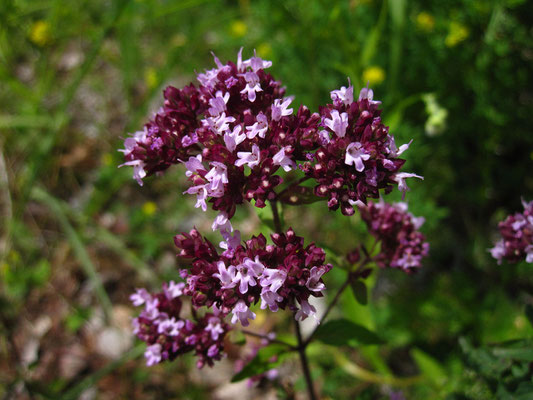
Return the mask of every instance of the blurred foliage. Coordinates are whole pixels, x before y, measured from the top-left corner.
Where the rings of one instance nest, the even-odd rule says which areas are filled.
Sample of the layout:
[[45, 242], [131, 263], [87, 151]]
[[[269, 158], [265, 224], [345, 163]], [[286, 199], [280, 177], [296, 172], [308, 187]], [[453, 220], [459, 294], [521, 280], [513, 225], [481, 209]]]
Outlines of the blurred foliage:
[[[533, 330], [522, 310], [533, 303], [531, 265], [496, 265], [487, 251], [495, 237], [497, 222], [507, 214], [520, 210], [520, 198], [533, 199], [533, 71], [533, 6], [525, 0], [454, 0], [450, 1], [390, 0], [284, 0], [175, 0], [5, 0], [0, 3], [0, 280], [1, 363], [0, 395], [10, 399], [30, 393], [36, 398], [72, 398], [93, 389], [104, 398], [165, 398], [206, 398], [220, 385], [194, 377], [189, 359], [147, 371], [135, 348], [114, 362], [89, 350], [75, 375], [53, 378], [46, 374], [72, 343], [90, 343], [86, 329], [103, 310], [113, 319], [116, 305], [128, 305], [128, 294], [137, 286], [153, 287], [177, 275], [172, 236], [195, 225], [207, 233], [210, 219], [192, 208], [193, 200], [182, 196], [184, 173], [176, 167], [157, 179], [148, 179], [141, 190], [131, 178], [129, 170], [119, 168], [121, 139], [137, 129], [161, 104], [161, 90], [168, 84], [183, 86], [199, 71], [212, 66], [211, 49], [223, 60], [233, 59], [241, 46], [273, 61], [272, 74], [286, 84], [287, 92], [314, 109], [329, 101], [329, 92], [351, 81], [358, 90], [369, 82], [383, 105], [383, 116], [399, 144], [414, 140], [407, 154], [406, 170], [425, 176], [425, 182], [413, 182], [407, 197], [412, 212], [427, 219], [423, 228], [431, 244], [431, 258], [420, 273], [409, 277], [386, 269], [367, 280], [368, 305], [360, 304], [350, 290], [343, 294], [339, 319], [379, 335], [387, 344], [354, 349], [347, 345], [337, 357], [313, 343], [310, 354], [317, 383], [328, 398], [382, 399], [399, 393], [409, 399], [523, 399], [531, 397], [531, 339]], [[285, 222], [326, 248], [333, 261], [366, 238], [358, 218], [329, 213], [322, 202], [282, 210]], [[29, 365], [23, 361], [25, 326], [45, 315], [52, 317], [52, 327], [42, 336], [38, 353]], [[236, 214], [244, 233], [269, 232], [272, 217], [266, 209], [257, 217], [246, 207]], [[345, 272], [333, 270], [327, 283], [332, 291], [341, 284]], [[296, 381], [294, 388], [278, 387], [279, 395], [288, 397], [292, 390], [304, 390], [302, 381]], [[400, 199], [398, 192], [387, 199]]]

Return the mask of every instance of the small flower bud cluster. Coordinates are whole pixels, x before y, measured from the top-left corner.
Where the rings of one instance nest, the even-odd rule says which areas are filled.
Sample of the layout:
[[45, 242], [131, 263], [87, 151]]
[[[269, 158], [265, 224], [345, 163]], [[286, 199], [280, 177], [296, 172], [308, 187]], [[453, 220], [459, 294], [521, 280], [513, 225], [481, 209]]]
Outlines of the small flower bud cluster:
[[369, 203], [368, 205], [360, 207], [361, 216], [367, 225], [370, 233], [380, 242], [381, 246], [380, 253], [374, 259], [380, 267], [386, 267], [399, 268], [409, 273], [414, 271], [415, 268], [421, 267], [422, 258], [427, 256], [429, 251], [429, 244], [425, 240], [425, 236], [417, 230], [424, 224], [424, 217], [415, 217], [407, 211], [407, 204], [403, 202], [390, 204], [383, 201], [375, 203]]
[[130, 298], [135, 307], [144, 305], [144, 309], [137, 318], [133, 319], [134, 332], [139, 339], [147, 343], [145, 354], [147, 365], [151, 366], [166, 360], [172, 360], [184, 353], [193, 352], [198, 358], [196, 367], [201, 368], [206, 364], [212, 367], [214, 360], [220, 360], [223, 354], [223, 340], [230, 327], [223, 320], [215, 308], [214, 313], [208, 313], [193, 320], [184, 319], [180, 317], [182, 302], [180, 298], [182, 296], [185, 284], [171, 282], [163, 285], [163, 291], [152, 295], [144, 289], [138, 289]]
[[121, 165], [133, 166], [134, 171], [133, 176], [142, 187], [142, 179], [146, 176], [165, 169], [192, 154], [197, 154], [200, 150], [190, 138], [190, 134], [201, 126], [197, 117], [206, 110], [207, 106], [204, 94], [192, 84], [180, 90], [170, 86], [164, 90], [165, 103], [151, 120], [147, 123], [142, 131], [138, 131], [124, 141], [124, 149], [119, 150], [124, 153], [125, 163]]
[[524, 209], [524, 213], [516, 213], [507, 217], [505, 220], [499, 223], [499, 230], [502, 237], [490, 251], [493, 257], [501, 264], [503, 259], [513, 263], [520, 262], [525, 258], [527, 263], [533, 263], [533, 201], [529, 202], [522, 201]]
[[197, 196], [196, 207], [207, 210], [207, 202], [212, 203], [212, 208], [223, 212], [230, 218], [234, 215], [236, 204], [254, 200], [257, 207], [265, 207], [265, 201], [275, 199], [274, 188], [282, 182], [282, 178], [274, 173], [281, 167], [286, 171], [294, 169], [297, 161], [305, 159], [305, 153], [314, 148], [320, 116], [302, 105], [295, 114], [290, 105], [292, 98], [284, 98], [285, 90], [264, 70], [273, 64], [256, 56], [242, 62], [242, 48], [236, 64], [229, 62], [224, 65], [215, 57], [217, 67], [198, 75], [199, 88], [192, 84], [181, 90], [169, 86], [164, 92], [165, 102], [161, 109], [142, 131], [125, 140], [125, 165], [133, 166], [135, 179], [141, 184], [144, 177], [167, 168], [172, 164], [183, 163], [186, 167], [186, 175], [192, 184], [186, 192]]
[[333, 103], [320, 108], [323, 130], [319, 132], [319, 148], [314, 154], [314, 162], [305, 163], [302, 168], [308, 176], [316, 179], [315, 195], [328, 198], [328, 207], [333, 211], [340, 207], [343, 214], [351, 215], [355, 212], [353, 206], [358, 201], [366, 202], [367, 197], [379, 198], [379, 190], [383, 189], [388, 194], [396, 184], [404, 192], [408, 190], [405, 179], [409, 177], [423, 178], [414, 174], [398, 172], [406, 161], [398, 157], [409, 147], [410, 143], [397, 148], [393, 137], [388, 133], [389, 129], [383, 124], [380, 115], [382, 111], [377, 108], [382, 102], [373, 100], [373, 91], [367, 88], [361, 90], [358, 100], [354, 101], [353, 87], [350, 85], [331, 92]]
[[310, 296], [321, 297], [325, 286], [321, 277], [331, 269], [331, 264], [325, 264], [325, 252], [313, 244], [304, 247], [304, 239], [295, 235], [293, 230], [289, 229], [285, 234], [271, 234], [273, 244], [268, 244], [264, 235], [254, 236], [241, 245], [239, 234], [234, 236], [237, 240], [230, 240], [222, 246], [228, 249], [219, 256], [213, 245], [195, 230], [188, 233], [183, 233], [175, 237], [175, 242], [180, 251], [179, 256], [193, 259], [191, 268], [189, 269], [184, 294], [192, 297], [193, 307], [215, 307], [224, 315], [232, 314], [231, 322], [247, 326], [250, 320], [255, 319], [255, 313], [250, 310], [250, 306], [261, 301], [261, 308], [275, 311], [288, 308], [294, 312], [296, 320], [303, 320], [310, 316], [315, 316], [316, 309], [308, 302]]

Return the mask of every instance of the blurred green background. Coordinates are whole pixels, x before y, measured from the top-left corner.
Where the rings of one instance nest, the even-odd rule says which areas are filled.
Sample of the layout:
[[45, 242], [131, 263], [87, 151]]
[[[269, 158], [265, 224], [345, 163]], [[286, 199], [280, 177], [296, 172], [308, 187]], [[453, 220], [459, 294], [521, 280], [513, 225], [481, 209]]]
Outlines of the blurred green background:
[[[340, 314], [377, 332], [388, 341], [385, 346], [338, 350], [317, 345], [310, 348], [313, 376], [325, 399], [388, 399], [398, 395], [408, 399], [533, 399], [531, 325], [523, 309], [533, 304], [531, 264], [498, 266], [487, 251], [497, 237], [497, 221], [521, 209], [520, 199], [533, 200], [533, 3], [523, 0], [429, 0], [274, 1], [128, 0], [1, 0], [0, 7], [0, 397], [4, 399], [108, 399], [301, 398], [304, 385], [295, 360], [285, 380], [274, 385], [231, 392], [232, 360], [243, 356], [229, 344], [229, 359], [212, 371], [195, 371], [191, 357], [150, 369], [144, 366], [141, 346], [134, 344], [128, 321], [135, 313], [127, 298], [136, 286], [154, 288], [177, 274], [172, 236], [195, 225], [207, 233], [214, 213], [206, 215], [193, 208], [193, 198], [183, 196], [184, 171], [176, 166], [160, 177], [147, 179], [141, 189], [131, 177], [131, 170], [120, 169], [122, 140], [140, 127], [162, 103], [162, 89], [169, 84], [180, 87], [195, 79], [193, 74], [213, 66], [211, 50], [223, 61], [234, 60], [241, 45], [247, 58], [255, 48], [259, 55], [274, 62], [270, 72], [286, 85], [288, 94], [313, 109], [330, 101], [329, 92], [346, 84], [349, 76], [357, 91], [368, 82], [383, 105], [383, 117], [399, 145], [413, 139], [405, 169], [424, 176], [424, 182], [412, 182], [407, 198], [412, 212], [427, 218], [423, 229], [431, 244], [431, 256], [420, 273], [410, 276], [385, 269], [372, 278], [372, 294], [369, 306], [358, 306], [351, 293], [344, 293]], [[305, 209], [286, 208], [285, 219], [308, 238], [341, 252], [352, 249], [364, 236], [358, 218], [328, 212], [324, 203], [317, 203]], [[239, 228], [248, 235], [264, 228], [250, 207], [244, 208], [237, 214]], [[259, 315], [256, 328], [268, 330], [286, 323], [281, 315]], [[327, 282], [332, 292], [342, 277], [332, 274]]]

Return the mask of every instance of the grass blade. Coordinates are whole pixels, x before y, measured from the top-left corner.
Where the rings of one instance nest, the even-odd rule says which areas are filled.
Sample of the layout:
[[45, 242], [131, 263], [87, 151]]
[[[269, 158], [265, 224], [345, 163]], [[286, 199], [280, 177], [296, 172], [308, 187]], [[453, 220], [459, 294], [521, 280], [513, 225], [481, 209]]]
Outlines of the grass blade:
[[403, 39], [403, 32], [405, 23], [406, 7], [407, 5], [405, 0], [389, 0], [390, 14], [391, 14], [392, 30], [389, 52], [389, 77], [388, 81], [389, 85], [388, 89], [389, 95], [393, 99], [395, 99], [396, 95], [400, 64], [401, 63]]
[[104, 288], [100, 278], [92, 261], [80, 237], [69, 221], [65, 213], [61, 202], [40, 188], [34, 188], [30, 195], [36, 200], [46, 205], [52, 211], [66, 236], [73, 250], [75, 255], [86, 275], [95, 289], [95, 293], [102, 307], [106, 320], [109, 321], [112, 304]]
[[[383, 1], [383, 2], [378, 19], [378, 21], [369, 34], [365, 41], [365, 45], [361, 53], [360, 64], [362, 68], [368, 67], [371, 62], [378, 49], [380, 37], [385, 27], [387, 12], [387, 1]], [[363, 87], [367, 83], [363, 82]]]
[[40, 116], [30, 115], [26, 116], [22, 115], [0, 115], [0, 129], [27, 128], [48, 128], [54, 126], [54, 121], [51, 117], [45, 116]]

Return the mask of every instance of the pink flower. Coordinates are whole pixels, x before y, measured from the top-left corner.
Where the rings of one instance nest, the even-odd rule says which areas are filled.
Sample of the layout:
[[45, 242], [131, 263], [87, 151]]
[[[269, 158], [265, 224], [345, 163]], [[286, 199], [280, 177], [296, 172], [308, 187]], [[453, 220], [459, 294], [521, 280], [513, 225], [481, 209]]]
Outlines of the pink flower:
[[256, 118], [256, 122], [251, 126], [246, 127], [248, 139], [252, 139], [257, 135], [261, 138], [265, 138], [265, 135], [268, 128], [268, 120], [266, 116], [260, 111]]
[[307, 317], [312, 316], [314, 317], [316, 322], [318, 323], [319, 322], [315, 316], [316, 312], [316, 308], [310, 304], [307, 300], [301, 300], [300, 305], [300, 309], [296, 312], [295, 317], [296, 320], [301, 321], [305, 320]]
[[175, 317], [172, 317], [172, 318], [164, 320], [159, 323], [157, 332], [161, 334], [164, 334], [170, 336], [176, 336], [180, 333], [180, 329], [184, 327], [185, 324], [182, 320], [176, 321]]
[[226, 266], [222, 260], [217, 263], [218, 269], [218, 273], [213, 274], [213, 276], [219, 279], [222, 284], [222, 289], [228, 289], [233, 288], [239, 283], [239, 279], [237, 278], [236, 267], [232, 265], [226, 268]]
[[224, 184], [228, 183], [227, 171], [227, 167], [223, 164], [219, 162], [215, 161], [211, 163], [212, 169], [205, 175], [205, 179], [207, 179], [210, 184], [207, 188], [209, 189], [209, 195], [215, 197], [219, 197], [223, 195], [224, 191]]
[[360, 142], [354, 142], [349, 144], [346, 149], [345, 162], [348, 165], [354, 165], [358, 172], [362, 172], [365, 167], [363, 161], [369, 160], [370, 156], [362, 146]]
[[353, 85], [352, 87], [350, 81], [348, 78], [349, 85], [347, 88], [343, 86], [338, 90], [335, 90], [331, 91], [331, 98], [335, 105], [336, 104], [343, 104], [347, 106], [351, 105], [353, 102], [354, 98], [353, 89]]
[[210, 114], [210, 115], [214, 117], [219, 115], [226, 111], [226, 105], [230, 97], [230, 93], [226, 92], [223, 96], [221, 91], [217, 91], [216, 95], [217, 96], [209, 100], [209, 105], [212, 107], [208, 110]]
[[393, 180], [398, 183], [398, 189], [403, 192], [405, 197], [405, 192], [409, 191], [410, 190], [406, 183], [405, 184], [405, 179], [408, 178], [414, 177], [422, 180], [425, 179], [421, 176], [417, 175], [413, 173], [405, 173], [401, 172], [403, 173], [398, 173], [394, 175]]
[[143, 304], [151, 299], [151, 295], [143, 288], [139, 289], [137, 289], [135, 293], [130, 296], [130, 300], [134, 306], [139, 306]]
[[327, 272], [324, 268], [317, 267], [315, 266], [316, 267], [312, 267], [310, 271], [310, 275], [306, 283], [306, 287], [310, 290], [314, 292], [320, 292], [325, 289], [325, 285], [321, 280], [322, 275]]
[[237, 152], [238, 160], [234, 162], [236, 166], [240, 167], [244, 165], [248, 165], [248, 167], [253, 168], [259, 164], [261, 160], [260, 159], [260, 150], [258, 146], [254, 144], [251, 152]]
[[337, 136], [341, 138], [345, 136], [348, 125], [348, 114], [346, 113], [339, 114], [338, 110], [332, 110], [331, 113], [331, 119], [327, 118], [323, 120], [324, 125], [333, 131]]
[[146, 360], [146, 365], [148, 366], [152, 366], [160, 362], [161, 360], [161, 350], [162, 348], [160, 344], [157, 343], [155, 344], [147, 347], [145, 352], [144, 354], [147, 361]]
[[245, 304], [243, 300], [239, 300], [235, 306], [232, 311], [233, 315], [231, 321], [232, 324], [236, 324], [238, 320], [242, 326], [249, 326], [249, 320], [255, 320], [256, 314], [249, 310], [249, 307]]
[[[178, 283], [173, 282], [175, 281], [171, 281], [163, 285], [164, 292], [168, 299], [172, 300], [170, 299], [176, 298], [182, 296], [184, 287], [185, 287], [185, 283], [182, 282]], [[136, 305], [138, 304], [133, 304]]]
[[230, 152], [233, 152], [239, 144], [243, 142], [246, 138], [246, 135], [243, 133], [241, 133], [242, 127], [239, 125], [235, 126], [235, 127], [232, 132], [229, 132], [225, 133], [224, 137], [224, 141], [227, 148]]
[[287, 277], [286, 271], [279, 269], [274, 269], [266, 268], [263, 272], [263, 277], [260, 283], [263, 288], [268, 288], [269, 291], [274, 293], [278, 291], [284, 283]]
[[294, 161], [288, 156], [287, 156], [285, 152], [287, 148], [283, 147], [274, 155], [272, 159], [273, 159], [274, 165], [280, 165], [287, 172], [291, 170], [296, 168], [296, 165]]
[[245, 94], [250, 102], [254, 102], [256, 98], [256, 92], [263, 91], [261, 87], [259, 82], [259, 78], [255, 72], [247, 72], [243, 74], [247, 83], [246, 86], [240, 93]]
[[224, 330], [222, 326], [220, 318], [216, 317], [212, 317], [208, 319], [208, 324], [205, 329], [206, 331], [210, 332], [211, 338], [214, 340], [218, 340], [218, 339], [224, 332]]
[[256, 52], [254, 49], [254, 56], [249, 60], [249, 64], [253, 71], [254, 72], [256, 72], [261, 69], [269, 68], [273, 65], [271, 61], [266, 61], [256, 56]]
[[293, 109], [289, 109], [287, 108], [290, 104], [292, 102], [292, 98], [286, 98], [283, 102], [279, 99], [275, 99], [271, 110], [272, 116], [272, 120], [275, 121], [279, 121], [283, 116], [287, 116], [292, 114], [293, 113]]

